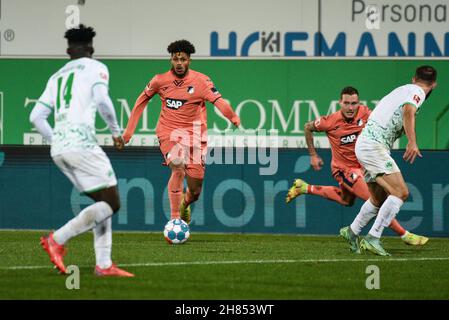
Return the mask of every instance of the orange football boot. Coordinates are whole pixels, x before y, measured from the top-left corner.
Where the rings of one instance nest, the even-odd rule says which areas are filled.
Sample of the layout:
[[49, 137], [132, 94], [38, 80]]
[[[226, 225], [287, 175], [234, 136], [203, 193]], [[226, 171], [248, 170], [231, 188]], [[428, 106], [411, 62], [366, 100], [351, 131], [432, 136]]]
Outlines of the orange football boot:
[[103, 269], [101, 268], [97, 265], [95, 268], [95, 275], [98, 276], [107, 276], [126, 277], [134, 277], [134, 274], [128, 272], [124, 270], [119, 268], [114, 264], [112, 264], [109, 268]]
[[56, 243], [53, 237], [53, 232], [51, 232], [48, 236], [40, 238], [40, 243], [43, 248], [48, 254], [50, 258], [51, 261], [59, 271], [60, 273], [65, 274], [67, 273], [66, 268], [63, 261], [63, 258], [66, 253], [66, 249], [64, 245], [60, 245]]

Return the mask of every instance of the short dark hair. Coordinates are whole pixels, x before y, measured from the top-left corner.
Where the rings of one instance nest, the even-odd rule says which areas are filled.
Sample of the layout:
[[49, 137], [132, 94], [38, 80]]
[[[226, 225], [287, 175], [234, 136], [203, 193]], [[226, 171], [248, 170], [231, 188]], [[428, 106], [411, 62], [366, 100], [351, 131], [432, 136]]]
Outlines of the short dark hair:
[[96, 33], [92, 27], [87, 27], [83, 24], [80, 24], [78, 28], [73, 28], [66, 31], [64, 36], [68, 41], [69, 44], [87, 44], [91, 43], [93, 38], [95, 37]]
[[428, 84], [432, 84], [436, 81], [437, 73], [437, 72], [432, 66], [426, 65], [417, 68], [414, 76], [416, 81], [419, 81], [424, 82]]
[[173, 42], [167, 47], [167, 51], [172, 55], [175, 53], [179, 52], [183, 52], [187, 54], [189, 56], [194, 53], [195, 53], [195, 48], [192, 43], [186, 40], [178, 40]]
[[351, 95], [355, 95], [353, 94], [359, 95], [359, 93], [357, 89], [353, 87], [349, 86], [348, 86], [344, 88], [343, 88], [340, 95], [340, 100], [344, 94]]

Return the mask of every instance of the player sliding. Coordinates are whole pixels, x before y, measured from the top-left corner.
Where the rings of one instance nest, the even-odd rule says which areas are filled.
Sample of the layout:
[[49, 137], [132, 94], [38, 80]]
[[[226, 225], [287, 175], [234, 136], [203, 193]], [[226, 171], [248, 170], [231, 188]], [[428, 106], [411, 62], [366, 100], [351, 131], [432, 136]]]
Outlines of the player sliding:
[[[51, 156], [54, 162], [75, 186], [78, 190], [93, 199], [95, 203], [85, 208], [78, 215], [56, 231], [41, 239], [41, 244], [49, 256], [51, 261], [61, 273], [67, 273], [63, 258], [66, 251], [65, 244], [74, 237], [93, 229], [96, 261], [95, 274], [99, 276], [112, 276], [131, 277], [135, 275], [117, 267], [111, 260], [112, 239], [111, 216], [121, 208], [117, 187], [117, 181], [109, 159], [97, 143], [95, 135], [95, 116], [97, 109], [113, 134], [114, 145], [123, 147], [123, 141], [120, 136], [120, 130], [113, 105], [108, 93], [108, 83], [109, 75], [107, 67], [99, 61], [92, 59], [93, 51], [92, 40], [96, 33], [92, 28], [80, 24], [79, 28], [70, 29], [64, 34], [68, 41], [67, 51], [71, 60], [51, 76], [44, 91], [30, 114], [30, 120], [45, 139], [51, 143]], [[46, 119], [54, 111], [55, 126], [53, 130]]]
[[[437, 71], [432, 66], [422, 66], [417, 68], [411, 84], [401, 86], [392, 91], [379, 102], [371, 114], [366, 125], [356, 143], [355, 150], [357, 158], [365, 170], [365, 179], [368, 183], [370, 199], [365, 202], [360, 211], [351, 225], [341, 230], [341, 235], [349, 242], [351, 247], [370, 251], [375, 254], [385, 256], [390, 255], [383, 247], [380, 241], [384, 228], [389, 225], [396, 216], [409, 194], [408, 188], [398, 167], [394, 160], [390, 155], [390, 150], [393, 144], [405, 131], [408, 141], [403, 159], [413, 164], [417, 156], [422, 157], [416, 141], [415, 126], [415, 118], [417, 111], [436, 86]], [[373, 225], [368, 234], [359, 242], [358, 235], [373, 217], [376, 217]]]
[[[195, 51], [194, 47], [188, 40], [179, 40], [170, 44], [167, 49], [170, 54], [171, 69], [165, 73], [154, 76], [137, 99], [132, 111], [129, 121], [123, 136], [124, 142], [128, 143], [134, 133], [141, 114], [151, 98], [157, 93], [160, 97], [162, 104], [161, 111], [156, 130], [161, 152], [171, 171], [171, 176], [168, 183], [168, 191], [171, 209], [171, 219], [181, 218], [189, 224], [191, 219], [190, 204], [197, 200], [201, 193], [205, 169], [205, 157], [207, 150], [207, 124], [206, 101], [215, 105], [225, 117], [238, 127], [240, 123], [240, 119], [234, 112], [229, 104], [223, 99], [211, 80], [205, 75], [189, 68], [191, 56]], [[187, 181], [187, 189], [185, 195], [183, 191], [185, 177]]]
[[[368, 106], [360, 105], [358, 90], [352, 87], [345, 87], [341, 92], [339, 103], [341, 110], [305, 124], [305, 135], [313, 170], [321, 170], [323, 162], [314, 147], [313, 138], [313, 132], [325, 132], [330, 142], [332, 154], [332, 175], [340, 187], [311, 185], [300, 179], [295, 180], [286, 197], [287, 203], [301, 194], [312, 194], [320, 196], [326, 199], [335, 201], [346, 206], [353, 206], [356, 197], [368, 201], [370, 194], [367, 183], [362, 179], [363, 175], [361, 166], [357, 160], [354, 149], [357, 137], [364, 127], [371, 112]], [[405, 230], [396, 219], [393, 219], [389, 227], [397, 233], [406, 244], [415, 245], [423, 245], [427, 242], [428, 238], [416, 235]], [[352, 246], [350, 251], [357, 252], [358, 246]], [[343, 233], [347, 232], [344, 228]]]

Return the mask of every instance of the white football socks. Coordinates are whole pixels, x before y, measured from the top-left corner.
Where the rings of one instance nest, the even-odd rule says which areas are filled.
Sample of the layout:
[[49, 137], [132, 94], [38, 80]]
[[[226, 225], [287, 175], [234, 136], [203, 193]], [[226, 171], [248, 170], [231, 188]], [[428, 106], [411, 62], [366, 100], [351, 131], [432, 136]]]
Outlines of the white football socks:
[[361, 230], [376, 216], [379, 210], [379, 208], [373, 205], [369, 199], [363, 204], [358, 214], [350, 226], [351, 230], [357, 235], [360, 234]]
[[103, 201], [97, 202], [87, 207], [83, 210], [75, 217], [68, 222], [62, 227], [55, 231], [53, 236], [55, 241], [59, 244], [65, 244], [69, 240], [74, 237], [92, 229], [93, 228], [104, 220], [113, 215], [113, 211], [109, 204]]
[[94, 235], [94, 244], [96, 259], [96, 265], [103, 269], [109, 268], [112, 264], [111, 256], [112, 242], [112, 219], [113, 218], [109, 217], [94, 227], [93, 231]]
[[380, 209], [377, 217], [370, 231], [369, 230], [369, 235], [370, 235], [376, 238], [380, 238], [385, 227], [388, 227], [396, 216], [400, 209], [403, 204], [402, 200], [395, 196], [391, 195], [387, 197], [387, 198], [382, 205]]

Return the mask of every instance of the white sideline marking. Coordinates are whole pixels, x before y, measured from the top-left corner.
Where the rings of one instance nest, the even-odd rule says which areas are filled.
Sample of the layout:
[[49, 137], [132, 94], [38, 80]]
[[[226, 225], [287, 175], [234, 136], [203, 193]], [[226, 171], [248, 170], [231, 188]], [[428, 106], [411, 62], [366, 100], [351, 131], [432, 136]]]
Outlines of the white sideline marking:
[[[425, 258], [379, 258], [357, 259], [304, 259], [292, 260], [288, 259], [280, 260], [251, 260], [217, 261], [202, 261], [180, 262], [165, 262], [141, 263], [119, 264], [120, 267], [147, 267], [170, 266], [200, 265], [210, 265], [233, 264], [273, 264], [280, 263], [278, 264], [287, 263], [323, 263], [346, 262], [387, 262], [422, 261], [448, 261], [449, 257], [431, 257]], [[51, 265], [43, 265], [39, 266], [22, 266], [0, 267], [0, 270], [19, 270], [42, 269], [51, 268]], [[81, 267], [90, 267], [88, 266], [78, 266]]]

